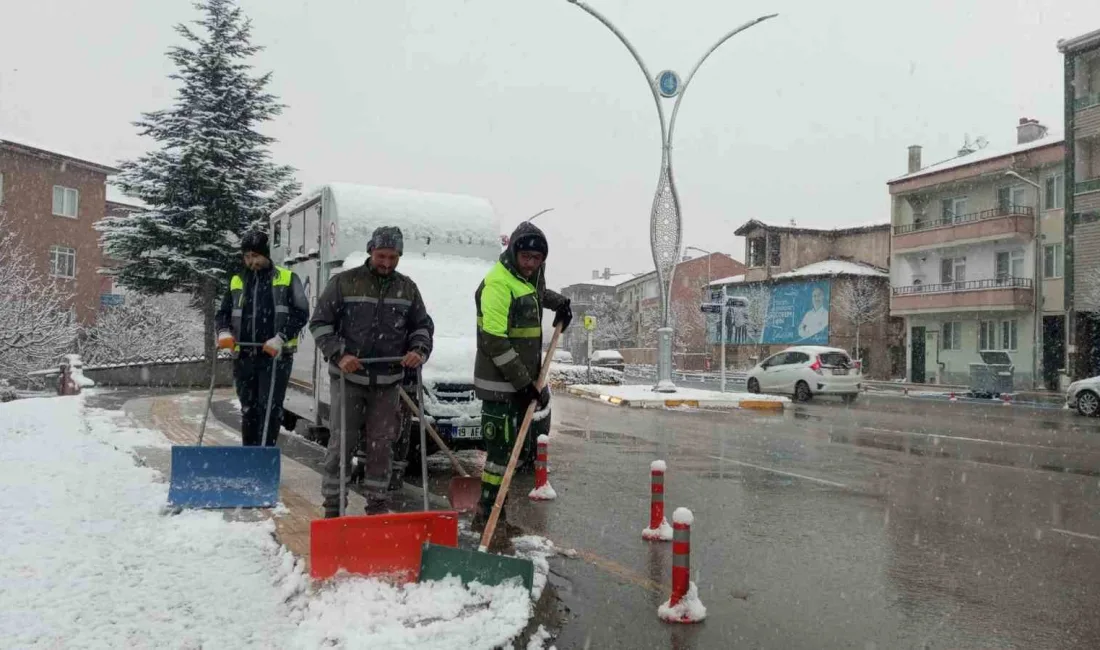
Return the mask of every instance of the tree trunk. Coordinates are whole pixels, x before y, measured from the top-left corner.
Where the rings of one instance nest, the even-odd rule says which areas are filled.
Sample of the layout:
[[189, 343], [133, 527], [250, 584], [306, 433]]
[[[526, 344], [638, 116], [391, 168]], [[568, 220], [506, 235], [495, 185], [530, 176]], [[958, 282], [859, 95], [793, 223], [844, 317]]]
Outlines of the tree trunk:
[[202, 281], [200, 292], [200, 307], [204, 320], [204, 353], [207, 360], [212, 359], [216, 353], [215, 344], [216, 339], [215, 324], [215, 315], [217, 306], [216, 283], [213, 279], [207, 278]]

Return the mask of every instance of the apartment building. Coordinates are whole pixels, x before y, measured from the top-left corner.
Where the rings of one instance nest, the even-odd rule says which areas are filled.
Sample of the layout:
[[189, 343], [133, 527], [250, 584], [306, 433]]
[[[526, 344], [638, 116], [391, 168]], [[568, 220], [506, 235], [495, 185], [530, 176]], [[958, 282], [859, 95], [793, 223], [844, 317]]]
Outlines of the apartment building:
[[0, 137], [0, 210], [6, 218], [7, 227], [13, 228], [33, 255], [42, 274], [60, 283], [74, 295], [73, 308], [76, 319], [86, 324], [94, 321], [105, 286], [98, 271], [102, 264], [98, 233], [92, 226], [106, 214], [106, 179], [119, 171], [115, 168], [83, 159]]
[[608, 267], [601, 272], [595, 269], [592, 273], [592, 279], [562, 287], [561, 294], [570, 300], [575, 323], [563, 334], [560, 348], [570, 352], [576, 363], [587, 362], [588, 332], [583, 328], [584, 316], [596, 316], [597, 326], [593, 333], [593, 350], [622, 347], [623, 342], [633, 338], [626, 317], [617, 310], [616, 287], [636, 277], [635, 273], [613, 274]]
[[[707, 354], [706, 325], [699, 309], [700, 297], [709, 283], [715, 278], [725, 277], [746, 272], [744, 264], [724, 253], [712, 253], [693, 258], [684, 258], [675, 268], [670, 303], [675, 333], [673, 344], [677, 367], [683, 369], [703, 367], [703, 359]], [[623, 312], [627, 314], [631, 348], [645, 350], [627, 359], [641, 363], [655, 363], [650, 358], [656, 352], [656, 329], [661, 325], [660, 292], [656, 271], [651, 271], [616, 285], [616, 297]]]
[[907, 174], [888, 182], [892, 203], [891, 315], [904, 318], [906, 341], [906, 377], [913, 382], [968, 384], [971, 364], [981, 362], [980, 351], [995, 350], [1007, 352], [1015, 368], [1016, 387], [1057, 386], [1065, 352], [1063, 212], [1064, 208], [1063, 139], [1048, 134], [1048, 129], [1035, 119], [1020, 118], [1014, 144], [1003, 147], [963, 147], [950, 159], [922, 167], [922, 148], [909, 147]]
[[1067, 366], [1073, 379], [1100, 374], [1100, 313], [1100, 30], [1059, 42], [1058, 47], [1064, 56], [1065, 66], [1064, 101], [1065, 111], [1064, 186], [1066, 214], [1073, 216], [1064, 222], [1064, 240], [1066, 244], [1066, 268], [1073, 271], [1066, 276], [1064, 295], [1069, 340]]
[[[734, 232], [744, 238], [748, 268], [741, 274], [712, 281], [706, 300], [720, 303], [724, 295], [728, 305], [724, 327], [717, 316], [707, 323], [707, 336], [715, 357], [721, 353], [721, 345], [725, 346], [728, 367], [745, 368], [774, 353], [792, 345], [825, 345], [846, 349], [863, 361], [867, 375], [885, 379], [900, 371], [903, 356], [900, 326], [888, 318], [890, 225], [886, 223], [830, 230], [774, 225], [751, 219]], [[857, 316], [850, 297], [859, 295], [862, 305]]]

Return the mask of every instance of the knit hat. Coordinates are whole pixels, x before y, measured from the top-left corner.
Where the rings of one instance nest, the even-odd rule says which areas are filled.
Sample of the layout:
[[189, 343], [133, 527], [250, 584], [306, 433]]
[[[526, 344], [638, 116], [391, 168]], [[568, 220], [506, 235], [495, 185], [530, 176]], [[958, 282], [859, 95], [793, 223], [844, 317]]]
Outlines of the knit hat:
[[270, 259], [270, 249], [268, 237], [266, 233], [259, 231], [250, 231], [243, 236], [241, 242], [241, 249], [242, 253], [254, 252]]
[[403, 235], [399, 227], [392, 226], [382, 226], [375, 229], [368, 243], [367, 248], [368, 254], [377, 248], [386, 248], [396, 250], [399, 256], [403, 254]]
[[533, 232], [525, 232], [520, 234], [517, 238], [512, 241], [512, 248], [517, 254], [524, 251], [531, 251], [541, 253], [544, 257], [548, 255], [548, 243], [542, 232], [537, 230]]

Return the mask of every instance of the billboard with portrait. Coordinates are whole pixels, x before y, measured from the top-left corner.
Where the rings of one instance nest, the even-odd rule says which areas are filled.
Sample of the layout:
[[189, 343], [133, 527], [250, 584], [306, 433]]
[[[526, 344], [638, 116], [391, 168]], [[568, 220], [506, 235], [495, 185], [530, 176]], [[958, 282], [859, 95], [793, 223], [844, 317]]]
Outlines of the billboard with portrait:
[[[730, 286], [727, 291], [727, 302], [725, 336], [727, 344], [828, 345], [829, 329], [830, 281], [816, 281], [790, 282], [768, 285], [763, 284]], [[708, 320], [708, 343], [718, 343], [721, 328], [717, 318]], [[713, 302], [721, 302], [721, 292], [714, 292], [711, 297]]]

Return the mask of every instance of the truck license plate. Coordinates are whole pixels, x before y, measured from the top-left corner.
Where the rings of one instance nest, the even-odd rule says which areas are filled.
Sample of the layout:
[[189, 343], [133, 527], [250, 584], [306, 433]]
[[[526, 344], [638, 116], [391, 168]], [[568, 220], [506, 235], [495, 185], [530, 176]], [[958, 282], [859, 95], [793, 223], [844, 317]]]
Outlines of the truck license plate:
[[452, 427], [452, 437], [458, 439], [477, 439], [481, 438], [481, 426], [466, 426], [464, 427]]

